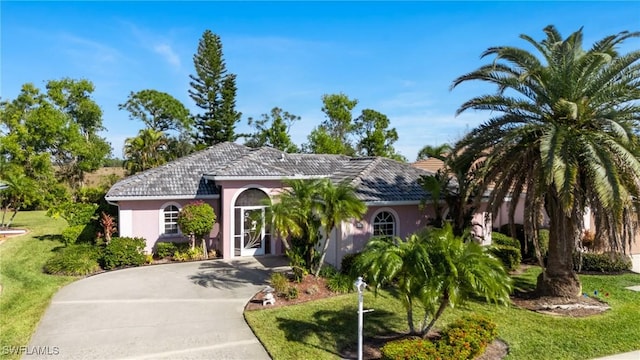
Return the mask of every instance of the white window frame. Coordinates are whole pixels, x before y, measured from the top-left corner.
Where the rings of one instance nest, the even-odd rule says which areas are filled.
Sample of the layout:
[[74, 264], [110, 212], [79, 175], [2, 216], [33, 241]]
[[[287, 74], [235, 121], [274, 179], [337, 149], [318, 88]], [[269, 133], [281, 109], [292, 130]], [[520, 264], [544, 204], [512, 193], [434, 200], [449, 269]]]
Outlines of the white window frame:
[[394, 234], [390, 236], [399, 236], [400, 232], [399, 221], [399, 217], [397, 213], [394, 209], [384, 207], [386, 208], [381, 208], [375, 211], [372, 216], [370, 221], [371, 231], [372, 236], [374, 236], [375, 222], [376, 217], [381, 213], [386, 212], [391, 214], [394, 220]]
[[159, 215], [159, 233], [160, 237], [179, 237], [183, 235], [178, 225], [178, 233], [165, 233], [165, 212], [166, 208], [170, 206], [175, 206], [178, 210], [178, 214], [182, 210], [182, 206], [176, 202], [168, 202], [163, 204], [160, 208]]

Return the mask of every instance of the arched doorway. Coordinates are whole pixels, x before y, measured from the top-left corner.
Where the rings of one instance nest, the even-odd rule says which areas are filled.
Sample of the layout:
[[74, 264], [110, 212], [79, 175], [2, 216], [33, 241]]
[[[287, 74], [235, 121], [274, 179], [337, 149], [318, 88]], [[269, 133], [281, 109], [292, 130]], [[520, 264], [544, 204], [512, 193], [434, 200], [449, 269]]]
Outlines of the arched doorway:
[[236, 199], [234, 205], [234, 256], [249, 256], [262, 255], [266, 253], [270, 253], [270, 226], [265, 221], [265, 211], [267, 207], [264, 202], [269, 197], [262, 190], [255, 188], [250, 188], [243, 191]]

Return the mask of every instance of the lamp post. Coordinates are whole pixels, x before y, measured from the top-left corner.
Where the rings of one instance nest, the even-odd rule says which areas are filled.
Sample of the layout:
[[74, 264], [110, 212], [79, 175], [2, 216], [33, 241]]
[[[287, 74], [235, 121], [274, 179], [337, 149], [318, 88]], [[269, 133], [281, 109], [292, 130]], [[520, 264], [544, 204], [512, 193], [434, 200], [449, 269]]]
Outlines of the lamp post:
[[363, 294], [364, 288], [368, 285], [363, 281], [362, 277], [358, 277], [354, 284], [358, 292], [358, 360], [363, 360]]

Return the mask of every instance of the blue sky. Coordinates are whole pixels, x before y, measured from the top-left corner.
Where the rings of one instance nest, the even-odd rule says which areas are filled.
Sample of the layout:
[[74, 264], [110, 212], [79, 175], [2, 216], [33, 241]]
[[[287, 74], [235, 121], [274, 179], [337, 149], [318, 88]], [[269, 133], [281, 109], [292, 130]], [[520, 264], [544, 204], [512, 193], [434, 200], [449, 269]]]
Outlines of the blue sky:
[[[136, 135], [143, 123], [130, 120], [127, 112], [118, 110], [131, 91], [153, 89], [170, 93], [193, 111], [198, 111], [188, 95], [189, 75], [194, 73], [192, 58], [203, 31], [209, 29], [221, 36], [228, 71], [237, 75], [237, 109], [244, 114], [237, 132], [247, 132], [246, 118], [269, 112], [275, 105], [303, 118], [290, 130], [295, 143], [305, 143], [307, 134], [323, 119], [321, 95], [341, 92], [359, 100], [354, 117], [363, 109], [370, 108], [386, 114], [400, 135], [395, 147], [412, 162], [422, 146], [452, 142], [489, 117], [489, 113], [471, 112], [455, 117], [455, 110], [468, 98], [493, 90], [481, 84], [467, 83], [450, 92], [451, 81], [489, 61], [480, 59], [480, 54], [490, 46], [507, 45], [527, 47], [517, 36], [524, 33], [541, 40], [545, 25], [554, 24], [564, 36], [584, 26], [585, 47], [603, 37], [623, 30], [640, 31], [640, 2], [234, 2], [149, 2], [32, 2], [0, 1], [1, 63], [0, 98], [14, 99], [23, 84], [30, 82], [43, 89], [46, 80], [66, 77], [91, 79], [95, 86], [94, 98], [104, 111], [105, 137], [111, 142], [114, 156], [121, 157], [124, 139]], [[623, 51], [640, 48], [639, 38], [625, 44]]]

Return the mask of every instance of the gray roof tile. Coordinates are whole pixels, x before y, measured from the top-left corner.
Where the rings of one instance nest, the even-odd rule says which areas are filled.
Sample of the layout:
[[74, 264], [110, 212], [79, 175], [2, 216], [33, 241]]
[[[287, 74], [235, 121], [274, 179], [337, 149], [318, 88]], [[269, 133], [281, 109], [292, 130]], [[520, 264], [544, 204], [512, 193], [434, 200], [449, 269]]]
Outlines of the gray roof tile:
[[290, 154], [268, 147], [253, 149], [234, 143], [221, 143], [164, 165], [126, 178], [115, 184], [108, 192], [107, 199], [166, 197], [194, 197], [219, 194], [212, 181], [206, 181], [203, 176], [245, 179], [255, 177], [268, 177], [285, 178], [299, 176], [313, 176], [330, 177], [334, 182], [346, 181], [355, 186], [359, 198], [367, 202], [386, 201], [419, 201], [427, 195], [416, 182], [419, 176], [428, 173], [410, 165], [379, 157], [352, 158], [340, 155]]

